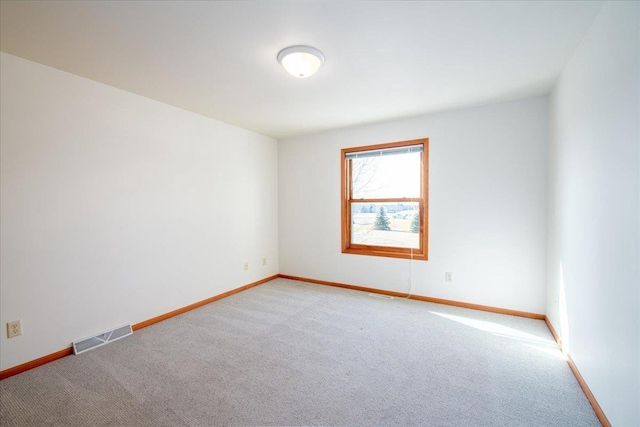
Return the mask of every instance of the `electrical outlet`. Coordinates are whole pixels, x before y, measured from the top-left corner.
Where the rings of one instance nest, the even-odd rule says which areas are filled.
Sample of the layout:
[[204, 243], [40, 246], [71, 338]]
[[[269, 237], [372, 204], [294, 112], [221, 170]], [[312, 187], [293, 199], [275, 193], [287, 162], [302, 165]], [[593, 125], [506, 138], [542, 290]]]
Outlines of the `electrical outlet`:
[[7, 323], [7, 338], [12, 338], [17, 336], [22, 335], [22, 333], [21, 320], [15, 320], [17, 321], [12, 321]]
[[263, 259], [263, 266], [266, 266], [267, 264], [267, 259], [265, 256]]
[[249, 268], [249, 263], [245, 261], [244, 264], [244, 270], [248, 270]]
[[445, 275], [445, 282], [451, 282], [453, 281], [452, 272], [446, 272]]

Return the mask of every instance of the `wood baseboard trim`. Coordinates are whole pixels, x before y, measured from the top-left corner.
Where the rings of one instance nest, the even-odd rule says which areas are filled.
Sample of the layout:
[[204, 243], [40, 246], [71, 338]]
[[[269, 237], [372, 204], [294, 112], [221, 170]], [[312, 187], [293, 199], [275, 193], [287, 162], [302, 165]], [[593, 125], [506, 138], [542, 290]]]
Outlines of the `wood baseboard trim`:
[[562, 341], [560, 337], [555, 330], [547, 316], [545, 316], [545, 322], [547, 326], [563, 354], [565, 355], [567, 362], [571, 370], [592, 407], [596, 415], [603, 427], [611, 427], [611, 424], [586, 383], [586, 382], [580, 373], [574, 361], [563, 346]]
[[[213, 302], [278, 278], [278, 275], [274, 275], [254, 282], [198, 302], [133, 325], [132, 328], [135, 331], [159, 322]], [[7, 378], [59, 359], [67, 356], [73, 354], [73, 348], [69, 347], [64, 349], [25, 363], [0, 371], [0, 380]]]
[[59, 351], [52, 353], [31, 361], [7, 369], [0, 372], [0, 380], [3, 380], [7, 378], [37, 367], [54, 361], [67, 356], [73, 354], [73, 348], [69, 347]]
[[591, 405], [597, 417], [601, 423], [603, 427], [611, 427], [611, 424], [589, 388], [570, 355], [566, 353], [567, 361], [575, 377]]
[[553, 327], [548, 317], [547, 318], [546, 314], [544, 320], [553, 337], [561, 351], [563, 351], [564, 352], [561, 339]]
[[216, 301], [259, 285], [278, 278], [278, 275], [274, 275], [264, 279], [236, 288], [226, 292], [189, 305], [158, 316], [136, 324], [132, 325], [132, 329], [135, 331], [149, 326], [159, 322], [184, 313]]
[[502, 308], [455, 301], [405, 293], [378, 289], [327, 281], [282, 274], [277, 275], [281, 278], [342, 288], [386, 295], [446, 305], [454, 306], [471, 309], [510, 315], [540, 320], [544, 320], [546, 316], [542, 314], [533, 313]]
[[[417, 300], [460, 307], [530, 318], [544, 320], [558, 345], [562, 351], [562, 342], [549, 320], [547, 316], [538, 314], [494, 307], [416, 295], [340, 283], [300, 277], [282, 274], [278, 274], [240, 287], [150, 319], [136, 324], [132, 326], [133, 330], [138, 330], [167, 319], [262, 284], [280, 277], [286, 279], [349, 289], [398, 297], [402, 297]], [[0, 380], [2, 380], [73, 354], [72, 346], [37, 359], [0, 371]], [[604, 427], [612, 427], [610, 423], [585, 381], [571, 357], [567, 354], [567, 361], [575, 377], [593, 408], [596, 415]]]

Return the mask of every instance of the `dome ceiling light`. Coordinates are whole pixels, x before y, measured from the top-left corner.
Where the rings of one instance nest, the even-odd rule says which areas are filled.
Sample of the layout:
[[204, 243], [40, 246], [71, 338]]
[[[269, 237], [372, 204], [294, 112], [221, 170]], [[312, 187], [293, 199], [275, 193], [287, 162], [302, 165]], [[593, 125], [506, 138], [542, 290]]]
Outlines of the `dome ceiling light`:
[[316, 72], [324, 62], [324, 56], [318, 49], [308, 46], [296, 45], [298, 46], [292, 46], [282, 49], [277, 56], [278, 61], [285, 69], [291, 75], [298, 78], [304, 78], [309, 77], [316, 73]]

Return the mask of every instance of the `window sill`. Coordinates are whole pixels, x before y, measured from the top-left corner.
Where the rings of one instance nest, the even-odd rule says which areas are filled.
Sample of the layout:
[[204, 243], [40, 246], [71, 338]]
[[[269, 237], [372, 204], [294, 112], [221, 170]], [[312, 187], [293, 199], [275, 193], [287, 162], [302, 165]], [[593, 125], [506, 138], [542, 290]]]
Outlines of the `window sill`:
[[361, 255], [396, 258], [418, 260], [428, 260], [427, 254], [416, 251], [413, 252], [395, 248], [384, 249], [386, 248], [352, 248], [344, 248], [341, 253]]

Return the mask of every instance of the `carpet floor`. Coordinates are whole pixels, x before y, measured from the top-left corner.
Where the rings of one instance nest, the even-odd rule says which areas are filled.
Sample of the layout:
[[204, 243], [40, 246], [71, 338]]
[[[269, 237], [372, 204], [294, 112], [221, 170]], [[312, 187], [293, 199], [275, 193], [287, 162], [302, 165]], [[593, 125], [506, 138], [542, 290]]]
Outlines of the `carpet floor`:
[[237, 425], [566, 426], [600, 426], [598, 420], [543, 321], [396, 298], [371, 297], [368, 293], [280, 279], [275, 280], [135, 332], [132, 336], [78, 356], [71, 356], [0, 381], [0, 417], [2, 426], [214, 426]]

